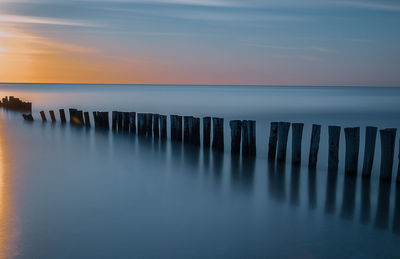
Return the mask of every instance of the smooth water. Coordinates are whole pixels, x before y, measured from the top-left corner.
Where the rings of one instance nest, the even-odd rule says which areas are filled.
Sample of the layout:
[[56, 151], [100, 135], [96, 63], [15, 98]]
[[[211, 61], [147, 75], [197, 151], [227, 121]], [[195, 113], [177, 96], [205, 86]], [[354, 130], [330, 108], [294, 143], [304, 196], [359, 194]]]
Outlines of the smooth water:
[[[0, 258], [267, 258], [396, 258], [400, 257], [400, 186], [379, 184], [380, 141], [378, 136], [372, 181], [344, 177], [344, 133], [341, 137], [339, 174], [329, 176], [327, 172], [327, 125], [361, 126], [360, 169], [362, 165], [365, 126], [398, 127], [400, 120], [400, 88], [208, 86], [110, 85], [39, 85], [1, 84], [0, 96], [12, 95], [33, 103], [34, 123], [25, 123], [19, 113], [0, 110]], [[116, 110], [202, 116], [219, 116], [225, 118], [225, 153], [219, 154], [185, 145], [124, 134], [82, 129], [65, 125], [39, 122], [38, 111], [70, 107], [91, 111], [96, 110], [112, 111]], [[266, 161], [270, 121], [304, 122], [302, 168], [292, 168], [290, 164], [291, 138], [289, 138], [287, 166], [277, 166]], [[232, 119], [255, 119], [257, 123], [257, 157], [253, 159], [231, 159], [228, 122]], [[320, 123], [322, 127], [318, 169], [309, 173], [307, 166], [310, 137], [312, 123]], [[394, 172], [397, 172], [398, 137]]]

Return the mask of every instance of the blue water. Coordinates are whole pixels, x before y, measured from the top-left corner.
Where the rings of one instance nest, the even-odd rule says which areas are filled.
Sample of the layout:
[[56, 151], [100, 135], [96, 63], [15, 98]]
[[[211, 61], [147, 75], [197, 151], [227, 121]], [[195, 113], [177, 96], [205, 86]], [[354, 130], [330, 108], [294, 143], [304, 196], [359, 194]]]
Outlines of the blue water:
[[[346, 178], [343, 174], [344, 158], [344, 137], [341, 133], [339, 172], [335, 177], [327, 174], [327, 125], [361, 126], [360, 167], [361, 169], [364, 145], [364, 126], [371, 125], [381, 128], [398, 126], [400, 121], [400, 88], [324, 87], [199, 86], [128, 85], [45, 85], [1, 84], [0, 96], [13, 95], [33, 103], [34, 123], [25, 123], [19, 113], [0, 110], [0, 258], [261, 258], [336, 258], [340, 257], [395, 258], [400, 256], [400, 188], [395, 185], [379, 185], [380, 142], [378, 137], [372, 178], [370, 182]], [[168, 141], [164, 142], [136, 136], [81, 129], [65, 125], [40, 122], [38, 111], [71, 107], [90, 111], [97, 110], [111, 111], [116, 110], [202, 116], [219, 116], [225, 118], [225, 153], [219, 154]], [[288, 163], [283, 167], [266, 162], [270, 121], [304, 122], [302, 167], [293, 169], [289, 163], [291, 150], [288, 144]], [[228, 124], [230, 119], [255, 119], [257, 123], [257, 158], [240, 161], [231, 158]], [[308, 153], [312, 123], [322, 124], [320, 150], [317, 169], [314, 173], [307, 170]], [[393, 172], [397, 171], [398, 136], [396, 142], [396, 157]]]

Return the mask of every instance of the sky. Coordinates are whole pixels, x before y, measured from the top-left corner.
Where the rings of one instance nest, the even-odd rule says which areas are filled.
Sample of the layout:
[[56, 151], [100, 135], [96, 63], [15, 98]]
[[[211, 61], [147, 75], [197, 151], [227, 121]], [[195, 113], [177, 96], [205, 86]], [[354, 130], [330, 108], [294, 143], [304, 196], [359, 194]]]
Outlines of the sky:
[[0, 0], [0, 82], [89, 83], [185, 84], [294, 85], [319, 85], [400, 86], [400, 1], [396, 0], [66, 0]]

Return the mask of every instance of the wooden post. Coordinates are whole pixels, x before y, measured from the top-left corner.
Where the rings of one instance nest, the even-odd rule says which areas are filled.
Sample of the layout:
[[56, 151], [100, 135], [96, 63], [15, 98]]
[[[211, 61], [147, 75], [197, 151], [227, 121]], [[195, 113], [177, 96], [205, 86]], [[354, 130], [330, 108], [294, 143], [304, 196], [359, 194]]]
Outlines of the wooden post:
[[112, 111], [112, 130], [115, 131], [117, 130], [117, 120], [118, 118], [117, 111]]
[[376, 142], [377, 128], [378, 127], [374, 127], [368, 126], [366, 128], [365, 143], [364, 158], [362, 172], [362, 176], [365, 177], [369, 178], [371, 175], [373, 165], [375, 149]]
[[380, 130], [381, 148], [381, 159], [380, 174], [380, 178], [381, 180], [390, 181], [392, 178], [392, 172], [394, 156], [395, 142], [396, 133], [397, 129], [393, 128], [389, 129], [386, 129]]
[[165, 115], [160, 115], [160, 133], [161, 139], [167, 139], [167, 116]]
[[[400, 184], [400, 152], [399, 150], [398, 160], [399, 158], [399, 163], [397, 172], [397, 176], [396, 180], [397, 184]], [[397, 188], [400, 188], [400, 185], [398, 185]], [[400, 140], [399, 143], [400, 145]], [[400, 217], [399, 220], [400, 222]], [[399, 193], [400, 195], [400, 192]]]
[[103, 127], [105, 130], [109, 130], [109, 113], [107, 112], [102, 112], [101, 115], [102, 115]]
[[231, 154], [234, 155], [240, 154], [241, 133], [242, 124], [243, 123], [239, 120], [232, 120], [231, 122], [230, 120], [231, 138]]
[[200, 118], [194, 118], [193, 121], [193, 135], [192, 144], [199, 147], [201, 142], [200, 137]]
[[146, 114], [142, 113], [138, 113], [137, 116], [138, 131], [138, 135], [143, 136], [147, 135], [146, 134]]
[[123, 131], [125, 132], [129, 132], [130, 126], [130, 121], [129, 112], [124, 112], [122, 113], [123, 117]]
[[76, 111], [78, 110], [70, 108], [69, 107], [70, 122], [70, 124], [75, 124], [76, 118]]
[[46, 122], [47, 120], [45, 114], [45, 112], [44, 111], [40, 111], [40, 114], [43, 122]]
[[299, 165], [301, 162], [302, 141], [302, 137], [303, 133], [304, 123], [293, 123], [292, 126], [292, 164], [297, 165]]
[[66, 118], [64, 109], [59, 109], [59, 111], [61, 123], [66, 123]]
[[203, 145], [204, 149], [209, 149], [211, 141], [211, 118], [209, 117], [204, 117], [203, 120]]
[[242, 121], [242, 125], [241, 134], [242, 134], [241, 138], [242, 142], [242, 156], [244, 157], [249, 156], [249, 122], [248, 120], [244, 120]]
[[153, 129], [152, 125], [153, 123], [153, 114], [149, 113], [147, 113], [146, 116], [146, 135], [148, 136], [152, 136], [153, 132], [152, 133]]
[[360, 142], [360, 128], [358, 127], [354, 127], [352, 128], [345, 128], [344, 130], [345, 134], [346, 146], [345, 172], [348, 175], [357, 175], [358, 171], [359, 146]]
[[224, 150], [224, 128], [223, 130], [224, 119], [222, 118], [213, 118], [213, 136], [212, 149], [219, 152], [223, 152]]
[[177, 136], [176, 140], [178, 141], [182, 141], [182, 116], [177, 115], [176, 118], [176, 138]]
[[171, 136], [171, 140], [174, 141], [176, 140], [176, 115], [170, 115], [170, 128]]
[[321, 129], [321, 125], [312, 124], [312, 132], [310, 146], [309, 161], [309, 165], [307, 166], [311, 169], [315, 169], [317, 164], [318, 155], [319, 149], [320, 137]]
[[118, 132], [122, 132], [123, 130], [123, 113], [119, 111], [117, 111], [117, 128]]
[[256, 156], [256, 121], [252, 120], [249, 120], [248, 123], [248, 127], [249, 147], [249, 156]]
[[91, 128], [91, 126], [89, 112], [84, 112], [84, 121], [86, 128]]
[[51, 119], [53, 123], [57, 121], [56, 120], [55, 114], [53, 110], [50, 110], [49, 112]]
[[328, 167], [328, 172], [337, 172], [339, 160], [339, 147], [340, 135], [341, 127], [337, 126], [330, 126], [328, 127], [329, 135], [329, 146]]
[[129, 112], [129, 121], [130, 133], [132, 134], [136, 134], [136, 113], [134, 112]]
[[278, 140], [277, 157], [277, 161], [280, 162], [285, 162], [286, 160], [287, 143], [288, 139], [288, 135], [290, 127], [290, 123], [288, 122], [279, 122], [278, 127]]
[[276, 156], [277, 143], [278, 137], [278, 122], [271, 122], [270, 127], [270, 132], [268, 148], [268, 159], [271, 160], [275, 160]]
[[159, 129], [159, 121], [160, 115], [158, 114], [154, 114], [153, 117], [153, 132], [154, 138], [157, 138], [158, 139], [160, 134], [158, 133], [160, 132]]
[[99, 123], [99, 119], [98, 112], [94, 111], [93, 112], [94, 124], [96, 129], [99, 129], [100, 125]]
[[184, 121], [184, 129], [183, 127], [184, 134], [184, 143], [191, 143], [191, 135], [193, 124], [193, 117], [191, 116], [185, 116], [183, 117]]

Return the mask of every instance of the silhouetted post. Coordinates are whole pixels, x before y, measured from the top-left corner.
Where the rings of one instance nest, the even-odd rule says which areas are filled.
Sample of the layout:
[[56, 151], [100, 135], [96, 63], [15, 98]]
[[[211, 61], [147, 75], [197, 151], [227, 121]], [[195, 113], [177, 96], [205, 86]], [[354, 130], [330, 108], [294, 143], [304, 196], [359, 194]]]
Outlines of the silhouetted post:
[[208, 148], [210, 147], [211, 139], [211, 118], [209, 117], [204, 117], [203, 120], [203, 146], [204, 148]]
[[46, 122], [47, 120], [45, 114], [45, 112], [44, 111], [40, 111], [40, 114], [43, 122]]
[[117, 128], [118, 132], [122, 132], [123, 128], [123, 113], [119, 111], [117, 111]]
[[370, 177], [371, 175], [372, 168], [374, 159], [375, 147], [376, 143], [377, 127], [373, 127], [370, 126], [366, 127], [365, 144], [364, 156], [362, 174], [363, 177]]
[[152, 130], [153, 132], [153, 126], [152, 128], [153, 120], [153, 114], [149, 113], [147, 113], [146, 116], [146, 135], [151, 137], [153, 133]]
[[216, 151], [223, 152], [224, 150], [224, 134], [223, 129], [224, 119], [222, 118], [214, 118], [212, 119], [213, 123], [213, 134], [212, 149]]
[[170, 115], [170, 128], [171, 136], [171, 140], [175, 141], [176, 139], [176, 115]]
[[277, 161], [281, 162], [285, 162], [286, 158], [287, 145], [289, 129], [290, 129], [290, 123], [288, 122], [279, 122], [278, 127], [278, 140], [277, 157]]
[[176, 121], [176, 140], [178, 141], [182, 141], [182, 116], [177, 115], [176, 118], [175, 123]]
[[301, 162], [301, 155], [302, 139], [304, 124], [305, 123], [293, 123], [292, 126], [292, 164], [297, 165], [299, 165]]
[[184, 121], [184, 129], [183, 127], [184, 135], [184, 143], [190, 143], [191, 141], [191, 135], [193, 123], [193, 117], [191, 116], [185, 116], [183, 117]]
[[94, 124], [96, 129], [98, 129], [100, 127], [99, 120], [98, 112], [94, 111], [93, 114]]
[[312, 124], [312, 130], [310, 146], [309, 161], [309, 165], [307, 166], [311, 169], [315, 169], [316, 167], [318, 156], [320, 139], [321, 127], [321, 125]]
[[[397, 175], [396, 181], [399, 185], [400, 183], [400, 152], [399, 150], [398, 160], [399, 158], [399, 163], [397, 173]], [[400, 186], [397, 187], [400, 188]], [[399, 220], [400, 222], [400, 217]], [[400, 145], [400, 142], [399, 143]]]
[[252, 120], [249, 120], [248, 123], [248, 128], [249, 146], [249, 156], [256, 156], [256, 121]]
[[146, 135], [146, 114], [142, 113], [138, 113], [137, 116], [138, 131], [138, 135], [142, 136]]
[[395, 142], [396, 133], [397, 129], [393, 128], [389, 129], [386, 129], [380, 130], [381, 148], [381, 158], [380, 175], [380, 179], [383, 180], [390, 181], [392, 178], [392, 172], [394, 156]]
[[123, 115], [123, 131], [125, 132], [129, 132], [130, 124], [129, 112], [124, 112], [122, 113]]
[[231, 154], [235, 155], [240, 153], [241, 132], [242, 122], [239, 120], [232, 120], [231, 122], [230, 120], [231, 138]]
[[249, 121], [247, 120], [243, 120], [242, 123], [242, 132], [241, 130], [242, 136], [242, 156], [247, 157], [245, 156], [249, 156]]
[[84, 121], [86, 128], [91, 128], [91, 126], [89, 112], [84, 112]]
[[330, 126], [328, 127], [329, 135], [329, 145], [328, 166], [328, 172], [336, 172], [338, 168], [339, 158], [339, 149], [340, 135], [341, 127], [339, 126]]
[[345, 134], [346, 146], [345, 170], [345, 174], [350, 175], [357, 175], [358, 171], [358, 159], [359, 155], [360, 135], [360, 128], [358, 127], [354, 127], [352, 128], [345, 128], [344, 130]]
[[57, 121], [56, 120], [55, 114], [53, 110], [51, 110], [49, 111], [50, 117], [53, 123]]
[[270, 133], [268, 147], [268, 159], [271, 160], [275, 160], [276, 156], [277, 145], [278, 137], [278, 122], [271, 122], [270, 127]]
[[59, 111], [61, 123], [66, 123], [66, 118], [64, 109], [59, 109]]
[[102, 120], [103, 129], [108, 130], [109, 130], [110, 125], [109, 124], [109, 113], [107, 112], [101, 112]]
[[136, 134], [136, 113], [134, 112], [129, 112], [129, 123], [130, 133], [132, 134]]
[[193, 118], [192, 121], [192, 130], [191, 143], [196, 146], [200, 146], [200, 118]]
[[115, 131], [117, 130], [117, 120], [118, 118], [117, 111], [112, 111], [112, 130]]
[[74, 124], [76, 120], [76, 111], [78, 110], [70, 108], [69, 107], [70, 122], [70, 124]]
[[167, 139], [167, 116], [165, 115], [160, 115], [160, 133], [161, 139]]
[[158, 139], [160, 134], [159, 125], [159, 121], [160, 115], [158, 114], [154, 114], [153, 117], [153, 132], [154, 138], [157, 138]]

